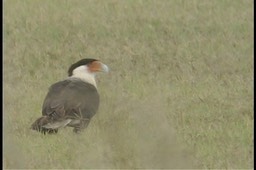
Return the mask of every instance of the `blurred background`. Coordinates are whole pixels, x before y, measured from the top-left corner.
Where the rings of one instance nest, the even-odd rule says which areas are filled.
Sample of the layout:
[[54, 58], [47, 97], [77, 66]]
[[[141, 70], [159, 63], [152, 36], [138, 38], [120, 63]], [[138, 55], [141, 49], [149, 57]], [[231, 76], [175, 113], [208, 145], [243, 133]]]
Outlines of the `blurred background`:
[[[228, 0], [111, 0], [4, 0], [3, 29], [4, 103], [4, 144], [3, 161], [5, 169], [92, 169], [96, 168], [121, 169], [150, 168], [185, 169], [198, 168], [253, 169], [253, 26], [253, 0], [238, 1]], [[100, 108], [88, 127], [80, 136], [73, 133], [71, 128], [61, 129], [57, 135], [43, 135], [28, 129], [34, 120], [40, 116], [42, 103], [50, 85], [67, 77], [67, 70], [71, 64], [83, 58], [97, 58], [110, 67], [110, 74], [98, 74], [97, 83], [101, 99]]]

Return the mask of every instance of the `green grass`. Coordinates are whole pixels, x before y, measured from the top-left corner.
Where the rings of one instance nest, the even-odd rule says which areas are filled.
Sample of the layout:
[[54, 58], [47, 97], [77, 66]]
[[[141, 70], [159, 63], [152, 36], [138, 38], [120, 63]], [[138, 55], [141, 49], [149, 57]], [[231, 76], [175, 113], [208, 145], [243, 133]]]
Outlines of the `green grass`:
[[[232, 169], [236, 168], [253, 169], [253, 19], [253, 1], [249, 0], [238, 1], [228, 0], [125, 0], [79, 0], [5, 0], [4, 5], [4, 155], [4, 169], [47, 169], [51, 168], [66, 169], [104, 168], [115, 169], [127, 168], [131, 169], [140, 168], [218, 168]], [[49, 86], [55, 82], [66, 78], [69, 65], [82, 58], [91, 57], [99, 59], [111, 68], [110, 74], [100, 74], [97, 78], [101, 102], [99, 111], [87, 129], [80, 135], [75, 135], [70, 128], [61, 129], [57, 135], [42, 135], [29, 129], [34, 120], [40, 116], [42, 103]]]

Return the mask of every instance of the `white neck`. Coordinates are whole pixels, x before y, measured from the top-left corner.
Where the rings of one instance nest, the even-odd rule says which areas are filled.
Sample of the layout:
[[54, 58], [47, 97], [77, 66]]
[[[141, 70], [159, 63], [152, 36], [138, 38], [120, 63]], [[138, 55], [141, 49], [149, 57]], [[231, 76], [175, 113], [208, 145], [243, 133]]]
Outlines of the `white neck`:
[[88, 71], [88, 68], [85, 66], [81, 66], [73, 70], [73, 75], [70, 77], [78, 78], [84, 81], [85, 82], [89, 83], [93, 85], [97, 88], [95, 77], [95, 74]]

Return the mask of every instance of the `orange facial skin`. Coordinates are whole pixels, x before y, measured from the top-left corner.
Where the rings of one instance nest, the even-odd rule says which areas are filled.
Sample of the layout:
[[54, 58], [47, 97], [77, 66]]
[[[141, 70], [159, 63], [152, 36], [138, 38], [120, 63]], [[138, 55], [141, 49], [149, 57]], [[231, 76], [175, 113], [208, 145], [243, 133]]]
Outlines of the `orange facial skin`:
[[93, 72], [97, 72], [102, 71], [102, 63], [99, 61], [96, 61], [92, 62], [90, 65], [89, 63], [88, 69], [89, 67], [89, 71]]

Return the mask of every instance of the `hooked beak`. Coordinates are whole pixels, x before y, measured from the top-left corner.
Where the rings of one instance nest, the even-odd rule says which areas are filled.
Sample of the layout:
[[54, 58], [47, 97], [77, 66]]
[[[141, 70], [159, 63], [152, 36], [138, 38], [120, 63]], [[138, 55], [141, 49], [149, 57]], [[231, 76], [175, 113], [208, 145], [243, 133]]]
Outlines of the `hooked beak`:
[[102, 63], [101, 64], [101, 71], [107, 73], [109, 72], [109, 67], [106, 65]]

